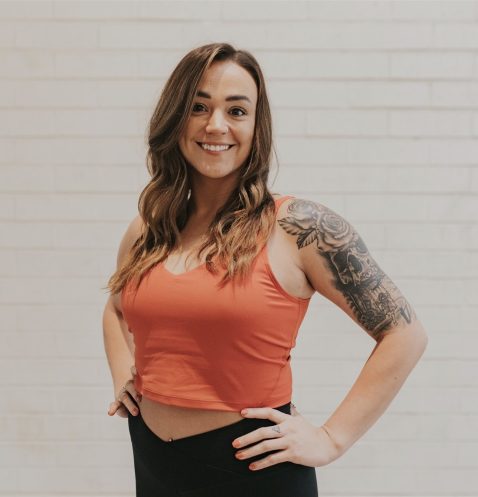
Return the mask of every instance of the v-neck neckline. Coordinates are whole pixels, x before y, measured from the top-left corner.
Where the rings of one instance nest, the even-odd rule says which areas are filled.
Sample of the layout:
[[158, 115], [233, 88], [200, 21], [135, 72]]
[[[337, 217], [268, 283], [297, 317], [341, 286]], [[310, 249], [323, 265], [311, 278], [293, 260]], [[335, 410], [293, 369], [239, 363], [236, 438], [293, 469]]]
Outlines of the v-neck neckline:
[[[169, 275], [174, 278], [176, 278], [187, 275], [206, 266], [206, 261], [201, 264], [181, 273], [177, 273], [177, 274], [172, 272], [168, 269], [167, 268], [164, 263], [166, 261], [162, 261], [160, 265], [161, 265], [162, 269]], [[257, 257], [259, 257], [267, 248], [268, 243], [266, 241], [266, 243], [259, 253], [258, 253]], [[275, 207], [277, 213], [277, 202], [284, 197], [288, 197], [285, 195], [283, 196], [278, 198], [274, 198]]]
[[161, 265], [164, 271], [173, 277], [179, 277], [185, 275], [186, 275], [199, 269], [206, 265], [206, 261], [201, 264], [181, 273], [177, 273], [177, 274], [172, 272], [165, 266], [164, 261], [161, 264]]

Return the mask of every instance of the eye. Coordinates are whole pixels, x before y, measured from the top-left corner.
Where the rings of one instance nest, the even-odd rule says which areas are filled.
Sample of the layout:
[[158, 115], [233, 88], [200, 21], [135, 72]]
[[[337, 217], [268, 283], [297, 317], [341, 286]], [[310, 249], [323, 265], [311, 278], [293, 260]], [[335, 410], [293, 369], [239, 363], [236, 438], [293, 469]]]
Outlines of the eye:
[[237, 107], [236, 107], [232, 109], [234, 110], [238, 110], [244, 114], [241, 114], [241, 116], [248, 114], [241, 108]]
[[[241, 117], [247, 115], [246, 111], [240, 107], [233, 107], [230, 112], [231, 112], [233, 116], [237, 117]], [[197, 102], [193, 105], [192, 112], [201, 112], [205, 110], [207, 110], [205, 105], [198, 102]]]
[[195, 103], [193, 106], [193, 111], [194, 113], [195, 109], [197, 106], [204, 107], [202, 104]]

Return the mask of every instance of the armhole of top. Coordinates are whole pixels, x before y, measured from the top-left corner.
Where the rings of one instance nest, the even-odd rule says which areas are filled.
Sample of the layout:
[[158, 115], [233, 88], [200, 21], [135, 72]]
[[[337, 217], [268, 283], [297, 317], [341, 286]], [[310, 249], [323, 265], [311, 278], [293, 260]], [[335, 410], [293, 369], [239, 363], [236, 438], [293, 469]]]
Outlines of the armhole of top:
[[294, 196], [290, 195], [286, 195], [278, 199], [275, 199], [276, 210], [276, 214], [283, 202], [291, 198], [295, 198]]
[[[267, 241], [262, 250], [262, 255], [265, 266], [268, 274], [273, 284], [277, 290], [281, 294], [292, 302], [307, 306], [311, 298], [312, 297], [305, 298], [296, 296], [291, 294], [284, 289], [277, 279], [271, 268], [270, 264], [267, 244]], [[275, 199], [276, 209], [276, 216], [279, 209], [283, 202], [291, 198], [296, 198], [292, 195], [286, 195], [278, 199]]]

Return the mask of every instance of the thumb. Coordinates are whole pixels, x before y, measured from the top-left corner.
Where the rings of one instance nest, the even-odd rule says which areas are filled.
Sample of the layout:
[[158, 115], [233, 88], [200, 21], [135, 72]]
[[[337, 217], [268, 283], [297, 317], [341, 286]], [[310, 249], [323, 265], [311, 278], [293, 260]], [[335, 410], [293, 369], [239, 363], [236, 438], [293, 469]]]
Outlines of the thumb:
[[110, 403], [109, 410], [108, 408], [108, 413], [110, 416], [114, 414], [115, 413], [117, 409], [119, 404], [118, 401], [113, 401], [115, 402]]

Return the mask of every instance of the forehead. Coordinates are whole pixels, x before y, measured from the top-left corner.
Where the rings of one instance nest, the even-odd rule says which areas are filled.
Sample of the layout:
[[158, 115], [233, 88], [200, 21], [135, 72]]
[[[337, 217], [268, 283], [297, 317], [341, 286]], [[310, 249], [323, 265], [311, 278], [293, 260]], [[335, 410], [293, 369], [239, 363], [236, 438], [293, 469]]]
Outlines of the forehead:
[[236, 94], [247, 95], [254, 105], [257, 100], [257, 90], [255, 82], [249, 72], [234, 62], [228, 61], [222, 61], [213, 63], [204, 74], [199, 84], [198, 89], [206, 92], [210, 94], [212, 98], [224, 98], [229, 95]]

